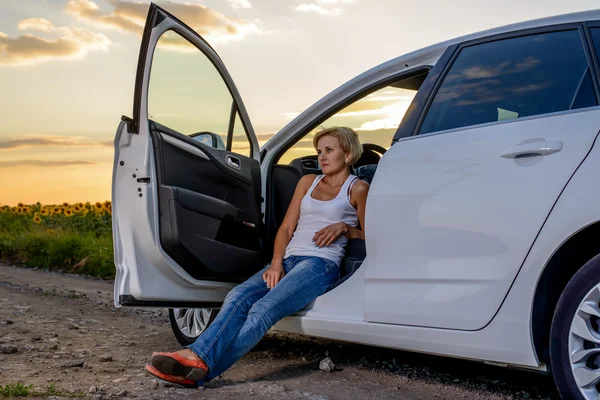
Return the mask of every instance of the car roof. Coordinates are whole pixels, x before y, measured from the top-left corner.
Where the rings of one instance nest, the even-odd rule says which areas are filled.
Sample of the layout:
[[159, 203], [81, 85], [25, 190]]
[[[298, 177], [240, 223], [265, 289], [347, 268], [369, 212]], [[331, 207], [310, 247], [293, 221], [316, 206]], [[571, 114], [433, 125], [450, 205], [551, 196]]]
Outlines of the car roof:
[[590, 10], [528, 20], [501, 26], [457, 37], [425, 47], [403, 55], [388, 61], [388, 63], [392, 63], [425, 54], [441, 54], [447, 47], [457, 44], [490, 36], [517, 31], [561, 24], [576, 23], [587, 21], [600, 21], [600, 8], [594, 10]]
[[485, 37], [509, 32], [529, 29], [562, 24], [583, 22], [600, 20], [600, 9], [593, 10], [564, 14], [529, 20], [497, 27], [456, 38], [450, 41], [453, 44]]

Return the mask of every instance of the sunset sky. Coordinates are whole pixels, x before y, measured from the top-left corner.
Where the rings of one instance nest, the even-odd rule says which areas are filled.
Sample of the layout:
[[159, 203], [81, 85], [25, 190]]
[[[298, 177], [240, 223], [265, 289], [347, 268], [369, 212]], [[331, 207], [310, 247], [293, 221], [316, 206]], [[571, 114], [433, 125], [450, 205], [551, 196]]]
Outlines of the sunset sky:
[[[132, 115], [133, 89], [141, 34], [149, 2], [120, 0], [0, 0], [0, 197], [0, 204], [99, 201], [110, 199], [113, 148], [112, 143], [121, 115]], [[509, 0], [499, 1], [477, 0], [269, 0], [172, 0], [156, 2], [190, 25], [208, 40], [221, 56], [241, 93], [253, 124], [263, 143], [300, 112], [341, 84], [367, 69], [404, 53], [457, 36], [528, 19], [600, 7], [597, 0]], [[348, 115], [361, 116], [355, 127], [373, 131], [400, 117], [407, 104], [404, 93], [382, 92], [383, 98], [369, 99], [382, 102], [379, 109], [348, 110]], [[183, 64], [184, 52], [170, 51], [163, 67], [167, 70], [190, 73], [199, 70], [190, 63]], [[170, 107], [180, 109], [174, 100]]]

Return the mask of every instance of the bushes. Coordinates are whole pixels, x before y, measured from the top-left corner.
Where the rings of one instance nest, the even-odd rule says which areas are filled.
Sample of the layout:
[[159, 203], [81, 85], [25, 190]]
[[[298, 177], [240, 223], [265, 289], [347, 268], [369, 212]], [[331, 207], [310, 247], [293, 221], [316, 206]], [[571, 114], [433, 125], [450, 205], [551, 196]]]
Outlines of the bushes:
[[53, 205], [21, 205], [16, 207], [0, 206], [0, 259], [6, 262], [16, 263], [31, 267], [87, 274], [103, 278], [113, 278], [115, 273], [112, 243], [111, 216], [111, 206], [110, 202], [92, 204], [88, 203]]

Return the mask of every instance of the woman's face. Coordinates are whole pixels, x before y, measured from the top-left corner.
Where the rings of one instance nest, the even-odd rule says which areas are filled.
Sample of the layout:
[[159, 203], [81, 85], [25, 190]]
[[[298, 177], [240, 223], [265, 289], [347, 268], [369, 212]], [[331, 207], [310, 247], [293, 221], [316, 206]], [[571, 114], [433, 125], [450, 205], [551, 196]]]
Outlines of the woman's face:
[[331, 174], [339, 172], [348, 166], [346, 162], [349, 155], [343, 151], [338, 139], [336, 137], [329, 135], [325, 135], [318, 140], [317, 147], [318, 161], [324, 174]]

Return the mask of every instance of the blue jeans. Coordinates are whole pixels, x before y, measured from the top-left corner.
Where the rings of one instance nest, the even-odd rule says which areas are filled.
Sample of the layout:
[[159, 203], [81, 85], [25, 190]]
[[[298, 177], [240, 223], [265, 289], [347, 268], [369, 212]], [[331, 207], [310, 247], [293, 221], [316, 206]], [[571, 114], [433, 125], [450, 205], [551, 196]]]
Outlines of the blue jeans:
[[302, 309], [321, 294], [339, 278], [339, 265], [332, 261], [320, 257], [298, 256], [290, 256], [283, 261], [285, 275], [271, 291], [261, 277], [268, 267], [261, 270], [229, 292], [217, 316], [210, 326], [202, 333], [194, 343], [186, 347], [195, 352], [209, 367], [209, 372], [205, 380], [196, 382], [200, 385], [217, 377], [252, 349], [272, 326], [281, 319]]

